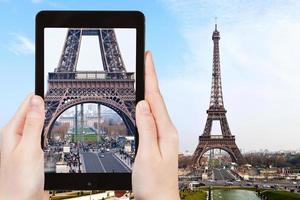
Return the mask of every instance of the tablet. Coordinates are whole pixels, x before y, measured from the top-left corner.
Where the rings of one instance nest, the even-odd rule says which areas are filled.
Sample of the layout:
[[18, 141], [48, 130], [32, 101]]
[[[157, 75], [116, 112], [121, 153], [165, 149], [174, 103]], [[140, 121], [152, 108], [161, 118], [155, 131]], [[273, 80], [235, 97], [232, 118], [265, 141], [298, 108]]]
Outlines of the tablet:
[[134, 164], [134, 160], [138, 145], [138, 136], [135, 121], [135, 109], [136, 103], [144, 98], [144, 16], [141, 12], [133, 11], [42, 11], [36, 15], [36, 94], [42, 96], [45, 101], [45, 122], [42, 137], [42, 147], [44, 152], [45, 180], [45, 190], [131, 190], [131, 171]]

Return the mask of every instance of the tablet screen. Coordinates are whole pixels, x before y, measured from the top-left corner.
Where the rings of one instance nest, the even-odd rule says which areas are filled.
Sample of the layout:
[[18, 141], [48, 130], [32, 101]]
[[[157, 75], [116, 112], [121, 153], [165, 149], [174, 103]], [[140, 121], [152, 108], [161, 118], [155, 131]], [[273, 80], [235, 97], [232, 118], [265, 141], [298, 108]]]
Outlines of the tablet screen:
[[44, 28], [44, 82], [46, 116], [44, 130], [44, 147], [45, 173], [131, 173], [136, 148], [135, 143], [135, 101], [136, 97], [135, 90], [136, 52], [136, 28], [51, 28]]

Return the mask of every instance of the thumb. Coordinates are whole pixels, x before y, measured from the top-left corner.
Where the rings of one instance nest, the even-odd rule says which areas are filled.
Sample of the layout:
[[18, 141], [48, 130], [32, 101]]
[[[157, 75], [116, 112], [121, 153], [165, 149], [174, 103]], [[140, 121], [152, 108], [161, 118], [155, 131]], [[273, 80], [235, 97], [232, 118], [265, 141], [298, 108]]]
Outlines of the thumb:
[[41, 142], [41, 135], [44, 123], [45, 114], [44, 109], [44, 102], [42, 98], [36, 95], [35, 95], [31, 97], [29, 105], [28, 112], [26, 116], [23, 132], [23, 135], [22, 140], [26, 145], [28, 147], [35, 147], [40, 146]]
[[139, 154], [144, 155], [149, 155], [155, 153], [160, 153], [158, 145], [157, 135], [157, 131], [155, 121], [151, 112], [150, 107], [147, 101], [143, 100], [138, 103], [136, 107], [136, 120], [139, 136], [139, 145], [138, 149], [137, 156], [139, 156]]
[[50, 199], [49, 194], [49, 192], [48, 191], [44, 191], [43, 196], [43, 200], [49, 200]]

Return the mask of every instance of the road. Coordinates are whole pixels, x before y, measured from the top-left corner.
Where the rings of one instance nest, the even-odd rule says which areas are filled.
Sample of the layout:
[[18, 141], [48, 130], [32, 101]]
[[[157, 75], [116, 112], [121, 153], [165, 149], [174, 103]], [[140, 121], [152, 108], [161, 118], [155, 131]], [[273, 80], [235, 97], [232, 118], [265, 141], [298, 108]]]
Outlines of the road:
[[188, 184], [193, 181], [198, 181], [206, 186], [227, 186], [229, 185], [229, 181], [231, 182], [230, 186], [234, 186], [246, 188], [256, 188], [254, 187], [262, 188], [266, 189], [275, 188], [288, 191], [292, 190], [299, 191], [300, 193], [300, 181], [298, 180], [274, 180], [241, 180], [239, 179], [231, 180], [228, 177], [228, 172], [231, 178], [231, 174], [226, 170], [220, 169], [214, 169], [212, 173], [214, 174], [214, 180], [202, 180], [200, 175], [181, 176], [179, 180], [179, 184], [182, 186], [188, 187]]
[[222, 180], [233, 181], [237, 179], [226, 169], [213, 169], [214, 179], [217, 180]]
[[129, 168], [111, 152], [100, 153], [88, 152], [83, 152], [81, 153], [84, 163], [85, 172], [88, 173], [126, 173], [131, 172], [131, 169]]

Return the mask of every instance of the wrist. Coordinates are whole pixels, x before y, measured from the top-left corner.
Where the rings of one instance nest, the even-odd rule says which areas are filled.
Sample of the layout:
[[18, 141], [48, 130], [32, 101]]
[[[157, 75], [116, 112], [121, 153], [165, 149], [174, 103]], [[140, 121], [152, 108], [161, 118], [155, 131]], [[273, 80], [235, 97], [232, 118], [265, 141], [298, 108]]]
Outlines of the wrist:
[[157, 190], [152, 190], [151, 192], [141, 193], [133, 193], [136, 200], [154, 200], [152, 199], [159, 200], [180, 200], [179, 190], [159, 190], [155, 189]]
[[[179, 193], [175, 193], [173, 194], [155, 194], [154, 197], [155, 200], [180, 200], [180, 198]], [[153, 197], [150, 199], [153, 200]]]
[[150, 200], [154, 200], [152, 199], [159, 200], [180, 200], [180, 197], [178, 188], [174, 189], [165, 190], [165, 192], [161, 191], [157, 191], [157, 193], [154, 193], [152, 197], [148, 199]]

